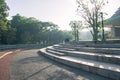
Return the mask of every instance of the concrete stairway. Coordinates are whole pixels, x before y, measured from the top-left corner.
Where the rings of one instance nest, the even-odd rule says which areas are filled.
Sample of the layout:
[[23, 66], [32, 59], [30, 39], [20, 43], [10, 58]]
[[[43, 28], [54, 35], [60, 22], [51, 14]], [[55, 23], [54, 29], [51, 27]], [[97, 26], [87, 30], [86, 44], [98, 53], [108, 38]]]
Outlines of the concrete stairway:
[[[111, 44], [111, 47], [110, 44], [106, 44], [106, 46], [105, 45], [102, 45], [101, 46], [99, 45], [99, 48], [98, 45], [95, 46], [95, 45], [92, 46], [92, 45], [89, 45], [90, 47], [87, 47], [83, 45], [81, 46], [70, 45], [70, 44], [64, 45], [62, 44], [62, 45], [54, 45], [53, 47], [56, 49], [58, 48], [58, 49], [62, 49], [63, 50], [64, 49], [64, 50], [68, 50], [69, 49], [70, 50], [71, 49], [71, 50], [76, 50], [76, 51], [83, 51], [83, 52], [93, 52], [93, 53], [101, 53], [102, 54], [103, 53], [103, 54], [112, 54], [113, 56], [114, 54], [117, 55], [118, 54], [119, 55], [120, 53], [119, 52], [120, 52], [120, 45], [117, 45], [117, 44], [116, 45], [115, 44]], [[102, 47], [102, 46], [104, 46]], [[103, 48], [103, 47], [105, 47]], [[116, 46], [117, 45], [117, 46]]]
[[91, 72], [92, 73], [100, 75], [114, 80], [120, 80], [120, 49], [117, 45], [117, 48], [109, 47], [109, 48], [107, 47], [101, 48], [90, 46], [92, 47], [86, 47], [82, 45], [83, 46], [76, 46], [68, 44], [59, 44], [61, 45], [48, 46], [50, 47], [40, 49], [40, 52], [45, 56], [54, 60], [70, 66], [81, 69], [87, 71]]

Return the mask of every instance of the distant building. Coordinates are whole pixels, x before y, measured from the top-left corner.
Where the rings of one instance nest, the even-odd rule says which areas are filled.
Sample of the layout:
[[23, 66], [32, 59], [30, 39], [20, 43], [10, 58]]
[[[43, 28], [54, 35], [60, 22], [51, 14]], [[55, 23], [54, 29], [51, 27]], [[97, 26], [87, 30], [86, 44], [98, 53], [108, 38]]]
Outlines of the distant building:
[[111, 29], [111, 33], [114, 38], [120, 38], [120, 8], [114, 13], [116, 14], [112, 15], [112, 17], [106, 20], [105, 27], [110, 27]]

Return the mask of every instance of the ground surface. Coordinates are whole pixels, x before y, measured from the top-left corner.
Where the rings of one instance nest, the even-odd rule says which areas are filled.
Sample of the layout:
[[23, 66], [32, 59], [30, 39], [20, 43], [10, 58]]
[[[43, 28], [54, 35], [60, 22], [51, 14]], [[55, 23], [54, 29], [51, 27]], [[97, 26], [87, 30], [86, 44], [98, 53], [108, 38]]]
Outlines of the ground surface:
[[46, 58], [47, 57], [42, 56], [39, 52], [38, 54], [38, 49], [35, 49], [31, 50], [27, 50], [23, 51], [19, 54], [17, 54], [13, 57], [10, 68], [10, 80], [111, 80], [109, 79], [95, 75], [91, 74], [91, 73], [80, 70], [70, 67], [67, 66], [56, 62]]
[[18, 49], [16, 50], [8, 50], [0, 51], [0, 80], [9, 80], [9, 69], [10, 71], [9, 67], [10, 69], [10, 63], [12, 59], [12, 58], [15, 54], [20, 52], [22, 50]]

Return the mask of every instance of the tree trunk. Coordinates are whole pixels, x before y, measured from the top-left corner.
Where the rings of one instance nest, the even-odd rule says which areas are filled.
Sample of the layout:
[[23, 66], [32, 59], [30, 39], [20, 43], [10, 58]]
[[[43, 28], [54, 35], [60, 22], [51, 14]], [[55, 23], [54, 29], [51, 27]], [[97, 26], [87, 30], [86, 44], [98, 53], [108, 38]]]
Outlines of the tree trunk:
[[98, 34], [97, 36], [98, 32], [95, 28], [93, 31], [94, 31], [93, 34], [94, 32], [93, 36], [93, 40], [95, 44], [98, 40]]
[[96, 12], [94, 16], [93, 14], [93, 40], [95, 44], [98, 40], [98, 18], [97, 14], [99, 13]]
[[77, 29], [77, 41], [79, 41], [79, 33]]

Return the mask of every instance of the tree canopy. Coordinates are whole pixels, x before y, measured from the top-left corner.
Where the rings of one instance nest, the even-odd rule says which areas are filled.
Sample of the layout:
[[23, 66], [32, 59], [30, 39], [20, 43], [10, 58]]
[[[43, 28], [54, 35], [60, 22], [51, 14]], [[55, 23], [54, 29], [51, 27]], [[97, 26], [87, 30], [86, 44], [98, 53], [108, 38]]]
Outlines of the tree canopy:
[[13, 17], [11, 21], [11, 23], [12, 29], [13, 27], [16, 31], [15, 30], [16, 36], [15, 36], [16, 38], [15, 43], [33, 43], [37, 44], [35, 43], [42, 44], [40, 43], [48, 44], [59, 43], [63, 41], [67, 38], [71, 38], [72, 37], [69, 33], [68, 35], [68, 32], [58, 30], [58, 26], [55, 24], [51, 22], [43, 22], [36, 19], [32, 17], [28, 18], [24, 17], [25, 16], [21, 16], [18, 14], [14, 16]]
[[0, 0], [0, 44], [3, 43], [5, 44], [8, 40], [9, 35], [10, 35], [12, 34], [6, 35], [11, 31], [10, 24], [9, 20], [7, 20], [8, 12], [9, 8], [6, 3], [5, 0]]
[[92, 29], [91, 33], [92, 33], [93, 37], [93, 41], [94, 39], [95, 43], [98, 39], [98, 35], [99, 29], [98, 31], [99, 27], [99, 20], [102, 7], [107, 3], [109, 2], [106, 0], [77, 0], [78, 7], [77, 10], [81, 17], [88, 23], [89, 27], [93, 28]]
[[9, 8], [6, 3], [5, 0], [0, 0], [0, 44], [53, 44], [63, 42], [66, 38], [68, 39], [72, 39], [72, 36], [70, 32], [66, 31], [62, 31], [58, 29], [59, 27], [55, 24], [51, 22], [46, 22], [40, 21], [33, 17], [30, 17], [28, 18], [24, 16], [22, 16], [19, 14], [18, 14], [14, 16], [13, 16], [11, 20], [7, 20], [8, 12]]

